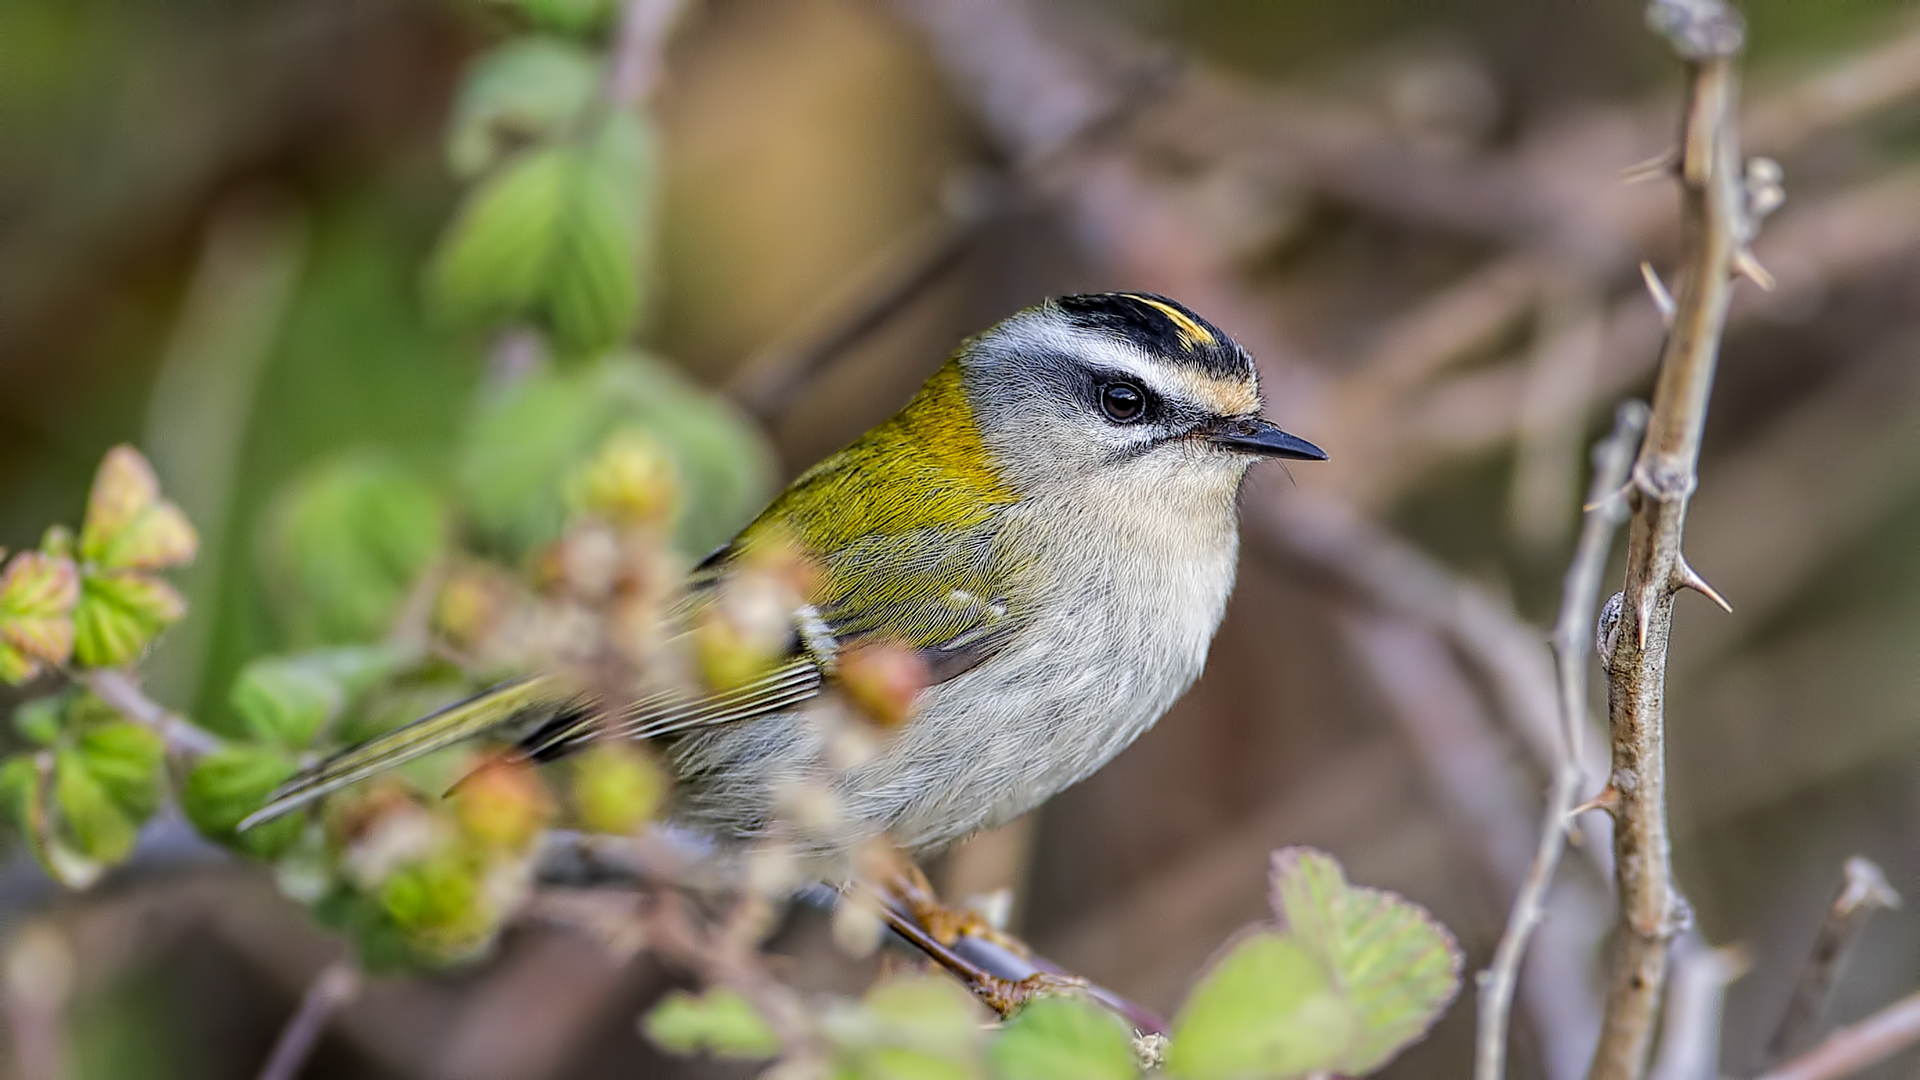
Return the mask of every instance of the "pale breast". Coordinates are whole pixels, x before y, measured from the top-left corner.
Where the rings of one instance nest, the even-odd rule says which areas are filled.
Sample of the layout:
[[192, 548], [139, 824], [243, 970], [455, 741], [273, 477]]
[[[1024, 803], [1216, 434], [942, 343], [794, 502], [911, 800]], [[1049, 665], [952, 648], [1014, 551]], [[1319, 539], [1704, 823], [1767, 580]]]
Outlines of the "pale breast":
[[1230, 494], [1224, 506], [1158, 507], [1158, 513], [1189, 511], [1177, 523], [1116, 520], [1113, 514], [1079, 514], [1048, 563], [1059, 570], [1039, 617], [995, 660], [927, 693], [914, 720], [882, 757], [850, 779], [844, 796], [858, 813], [889, 822], [896, 838], [910, 848], [934, 847], [1014, 818], [1099, 768], [1158, 720], [1199, 675], [1232, 587], [1238, 548]]

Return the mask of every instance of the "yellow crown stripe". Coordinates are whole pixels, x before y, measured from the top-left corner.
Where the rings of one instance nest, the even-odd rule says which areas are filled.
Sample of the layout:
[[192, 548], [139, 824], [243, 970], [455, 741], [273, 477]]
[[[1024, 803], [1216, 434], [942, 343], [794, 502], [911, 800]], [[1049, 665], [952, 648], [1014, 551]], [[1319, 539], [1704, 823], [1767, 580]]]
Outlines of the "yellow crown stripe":
[[1159, 311], [1173, 323], [1183, 346], [1191, 350], [1200, 345], [1211, 345], [1215, 343], [1214, 335], [1188, 315], [1167, 303], [1136, 294], [1124, 294]]

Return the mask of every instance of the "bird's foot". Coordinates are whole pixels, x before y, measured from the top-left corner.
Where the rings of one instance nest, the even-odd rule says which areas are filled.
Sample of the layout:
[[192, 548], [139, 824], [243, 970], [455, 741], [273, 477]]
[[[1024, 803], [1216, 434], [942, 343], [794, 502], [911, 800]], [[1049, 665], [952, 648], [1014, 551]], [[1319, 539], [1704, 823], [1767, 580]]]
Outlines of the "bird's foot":
[[973, 979], [970, 988], [973, 994], [1003, 1017], [1009, 1016], [1026, 1004], [1038, 998], [1072, 993], [1086, 989], [1090, 984], [1086, 979], [1075, 976], [1039, 972], [1018, 980], [978, 973]]
[[950, 947], [964, 938], [985, 941], [1022, 959], [1031, 959], [1031, 949], [1024, 942], [996, 926], [980, 913], [970, 908], [955, 908], [942, 903], [927, 895], [906, 897], [914, 917], [936, 940]]

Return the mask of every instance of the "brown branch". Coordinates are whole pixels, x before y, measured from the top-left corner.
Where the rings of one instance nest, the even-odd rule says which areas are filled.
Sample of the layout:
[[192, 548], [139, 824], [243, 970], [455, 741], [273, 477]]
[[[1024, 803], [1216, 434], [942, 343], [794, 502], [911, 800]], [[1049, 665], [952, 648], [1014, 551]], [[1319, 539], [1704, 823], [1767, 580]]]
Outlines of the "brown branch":
[[1612, 434], [1595, 448], [1589, 507], [1578, 545], [1564, 579], [1562, 602], [1553, 637], [1560, 711], [1562, 747], [1532, 863], [1514, 902], [1492, 963], [1480, 978], [1475, 1080], [1497, 1080], [1504, 1075], [1508, 1020], [1521, 961], [1531, 935], [1545, 914], [1544, 902], [1565, 846], [1570, 817], [1585, 781], [1582, 759], [1583, 734], [1587, 724], [1587, 666], [1597, 593], [1616, 530], [1626, 513], [1620, 493], [1646, 427], [1648, 410], [1639, 402], [1629, 402], [1618, 410]]
[[337, 1009], [351, 1001], [358, 993], [360, 978], [357, 969], [349, 962], [339, 961], [323, 969], [304, 994], [296, 1012], [281, 1033], [267, 1062], [259, 1074], [259, 1080], [294, 1080], [309, 1057], [327, 1023]]
[[988, 223], [1001, 215], [1006, 196], [996, 191], [979, 198], [959, 199], [940, 216], [915, 228], [879, 258], [873, 268], [859, 275], [859, 281], [848, 297], [829, 303], [830, 314], [797, 341], [780, 341], [750, 356], [728, 378], [725, 391], [749, 413], [764, 420], [779, 415], [839, 357], [872, 335], [961, 263]]
[[1734, 62], [1744, 33], [1738, 14], [1717, 0], [1654, 0], [1647, 17], [1687, 61], [1691, 78], [1682, 139], [1682, 264], [1686, 271], [1676, 298], [1678, 309], [1664, 346], [1646, 438], [1631, 474], [1635, 507], [1629, 531], [1626, 580], [1620, 617], [1607, 643], [1613, 767], [1609, 790], [1615, 797], [1615, 872], [1621, 905], [1599, 1044], [1590, 1071], [1590, 1080], [1635, 1080], [1643, 1076], [1665, 982], [1671, 942], [1688, 918], [1673, 879], [1665, 791], [1664, 680], [1674, 597], [1685, 586], [1711, 593], [1683, 557], [1681, 543], [1687, 502], [1694, 489], [1701, 436], [1736, 266], [1752, 236], [1734, 120], [1737, 95]]
[[1819, 1022], [1829, 1001], [1834, 980], [1871, 912], [1899, 906], [1900, 898], [1877, 865], [1862, 856], [1854, 856], [1846, 862], [1843, 882], [1815, 939], [1812, 950], [1795, 983], [1789, 1002], [1768, 1044], [1761, 1071], [1806, 1048], [1817, 1033]]
[[1907, 1048], [1920, 1043], [1920, 992], [1899, 1000], [1861, 1022], [1836, 1030], [1811, 1051], [1762, 1076], [1757, 1080], [1837, 1080], [1869, 1067]]
[[196, 756], [219, 750], [223, 745], [221, 738], [148, 698], [134, 676], [124, 669], [110, 668], [89, 671], [78, 679], [108, 705], [129, 719], [158, 733], [164, 738], [170, 751], [187, 756]]

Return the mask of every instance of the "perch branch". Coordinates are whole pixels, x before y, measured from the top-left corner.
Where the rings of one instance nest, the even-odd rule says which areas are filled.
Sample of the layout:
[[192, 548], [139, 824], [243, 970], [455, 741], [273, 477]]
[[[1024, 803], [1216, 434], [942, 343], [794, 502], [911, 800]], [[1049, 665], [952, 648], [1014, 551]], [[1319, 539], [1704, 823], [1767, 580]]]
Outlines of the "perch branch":
[[310, 1056], [325, 1026], [335, 1011], [352, 1000], [357, 995], [360, 983], [359, 973], [349, 962], [339, 961], [323, 969], [304, 994], [297, 1010], [280, 1035], [266, 1064], [259, 1074], [259, 1080], [294, 1080]]
[[1811, 1051], [1762, 1076], [1757, 1080], [1834, 1080], [1854, 1074], [1920, 1042], [1920, 992], [1899, 1000], [1861, 1022], [1836, 1030]]
[[172, 752], [192, 756], [209, 753], [221, 748], [222, 740], [154, 701], [146, 695], [135, 678], [126, 670], [109, 668], [90, 671], [79, 679], [105, 703], [131, 720], [160, 734]]
[[1682, 268], [1675, 313], [1662, 353], [1646, 438], [1632, 472], [1633, 500], [1623, 604], [1607, 660], [1613, 767], [1608, 790], [1615, 798], [1615, 871], [1620, 907], [1600, 1040], [1589, 1073], [1590, 1080], [1636, 1080], [1643, 1076], [1667, 973], [1671, 941], [1688, 920], [1685, 905], [1673, 883], [1664, 773], [1664, 679], [1674, 597], [1682, 587], [1709, 591], [1681, 554], [1685, 509], [1695, 487], [1700, 441], [1737, 259], [1746, 250], [1752, 231], [1734, 122], [1737, 95], [1734, 59], [1742, 44], [1743, 26], [1737, 13], [1718, 0], [1654, 0], [1647, 17], [1687, 62], [1691, 78], [1682, 135]]
[[1480, 978], [1475, 1080], [1497, 1080], [1504, 1075], [1508, 1022], [1520, 964], [1532, 932], [1544, 916], [1544, 901], [1564, 849], [1571, 815], [1583, 785], [1582, 738], [1586, 723], [1588, 645], [1595, 616], [1596, 596], [1616, 530], [1626, 512], [1620, 493], [1648, 422], [1646, 406], [1631, 401], [1618, 409], [1613, 432], [1594, 449], [1595, 468], [1588, 498], [1589, 509], [1575, 553], [1564, 579], [1562, 601], [1553, 636], [1561, 722], [1561, 754], [1543, 817], [1538, 844], [1524, 883], [1516, 896], [1492, 963]]
[[1842, 885], [1831, 905], [1808, 958], [1795, 983], [1789, 1003], [1768, 1044], [1761, 1071], [1805, 1049], [1817, 1032], [1818, 1024], [1827, 1005], [1834, 979], [1871, 912], [1897, 907], [1901, 901], [1878, 866], [1864, 857], [1856, 856], [1847, 860]]

